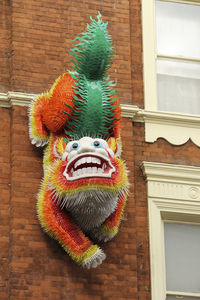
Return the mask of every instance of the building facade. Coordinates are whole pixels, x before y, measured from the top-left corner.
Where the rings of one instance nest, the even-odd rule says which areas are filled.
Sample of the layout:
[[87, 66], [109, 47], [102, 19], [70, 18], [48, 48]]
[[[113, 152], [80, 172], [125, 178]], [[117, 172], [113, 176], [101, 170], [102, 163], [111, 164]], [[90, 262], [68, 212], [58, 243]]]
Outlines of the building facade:
[[[186, 300], [200, 299], [200, 285], [197, 270], [200, 266], [200, 261], [197, 254], [200, 249], [199, 233], [200, 213], [200, 124], [199, 84], [200, 72], [200, 45], [196, 37], [199, 32], [200, 1], [170, 0], [166, 1], [144, 0], [79, 0], [75, 1], [1, 0], [0, 5], [0, 34], [1, 38], [0, 51], [0, 155], [0, 247], [0, 299], [42, 299], [46, 300], [91, 299], [173, 300], [181, 297]], [[119, 98], [122, 106], [123, 126], [122, 130], [123, 156], [129, 169], [130, 193], [119, 233], [112, 241], [101, 246], [107, 255], [106, 261], [98, 268], [89, 270], [81, 269], [73, 263], [63, 250], [52, 240], [42, 232], [36, 214], [36, 198], [43, 173], [42, 166], [42, 150], [35, 148], [30, 142], [28, 132], [28, 105], [35, 95], [49, 89], [57, 77], [68, 69], [70, 64], [68, 52], [72, 45], [72, 39], [84, 30], [90, 16], [95, 17], [100, 10], [104, 21], [108, 21], [108, 30], [112, 35], [115, 52], [113, 64], [109, 73], [117, 85]], [[186, 51], [177, 50], [176, 44]], [[187, 23], [187, 15], [193, 20]]]

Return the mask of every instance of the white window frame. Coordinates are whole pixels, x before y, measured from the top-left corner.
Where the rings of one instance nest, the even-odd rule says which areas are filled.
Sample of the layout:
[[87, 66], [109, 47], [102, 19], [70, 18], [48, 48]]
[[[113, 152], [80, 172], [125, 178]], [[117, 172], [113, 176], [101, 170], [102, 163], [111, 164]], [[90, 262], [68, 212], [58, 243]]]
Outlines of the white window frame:
[[186, 223], [200, 224], [200, 167], [196, 167], [181, 165], [168, 164], [149, 162], [142, 162], [141, 168], [146, 179], [147, 183], [148, 212], [149, 216], [149, 231], [150, 253], [151, 286], [151, 300], [166, 300], [166, 292], [168, 295], [191, 296], [195, 299], [200, 298], [200, 294], [192, 293], [171, 292], [167, 293], [166, 290], [166, 276], [165, 263], [164, 240], [164, 221], [170, 221]]
[[[197, 145], [200, 146], [200, 115], [158, 111], [157, 98], [157, 81], [156, 62], [158, 55], [156, 49], [156, 23], [155, 6], [156, 0], [141, 0], [142, 6], [142, 21], [143, 43], [143, 67], [144, 89], [144, 95], [145, 109], [138, 112], [135, 117], [135, 121], [145, 121], [145, 140], [152, 143], [156, 141], [159, 137], [164, 138], [171, 143], [175, 145], [179, 145], [183, 144], [190, 139]], [[187, 1], [183, 0], [158, 0], [163, 1], [188, 4], [196, 4], [200, 5], [200, 0]]]

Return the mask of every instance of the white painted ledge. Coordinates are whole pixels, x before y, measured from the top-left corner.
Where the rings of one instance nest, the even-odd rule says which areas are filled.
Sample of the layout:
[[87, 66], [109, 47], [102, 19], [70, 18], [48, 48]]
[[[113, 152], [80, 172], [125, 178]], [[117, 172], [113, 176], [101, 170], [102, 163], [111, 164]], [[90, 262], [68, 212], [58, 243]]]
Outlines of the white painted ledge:
[[4, 107], [9, 108], [15, 105], [22, 106], [27, 106], [30, 104], [31, 100], [35, 99], [38, 95], [36, 94], [32, 94], [16, 92], [10, 92], [10, 91], [7, 93], [0, 93], [0, 107]]
[[[7, 93], [0, 93], [0, 107], [4, 107], [9, 108], [13, 106], [13, 105], [24, 106], [29, 106], [29, 105], [31, 101], [39, 96], [39, 94], [32, 94], [17, 92], [10, 92], [10, 91]], [[130, 118], [133, 119], [133, 118], [138, 111], [139, 109], [137, 106], [125, 104], [121, 104], [122, 110], [122, 117]]]
[[[158, 111], [150, 111], [143, 109], [141, 109], [137, 106], [125, 104], [121, 104], [122, 112], [122, 117], [127, 118], [131, 118], [135, 122], [145, 122], [145, 141], [150, 143], [154, 143], [158, 138], [164, 138], [170, 143], [174, 145], [181, 145], [185, 143], [190, 139], [193, 143], [200, 147], [200, 115], [183, 114]], [[23, 106], [28, 106], [32, 100], [36, 98], [39, 94], [32, 94], [16, 92], [10, 92], [6, 93], [0, 93], [0, 107], [5, 107], [9, 108], [14, 105]]]

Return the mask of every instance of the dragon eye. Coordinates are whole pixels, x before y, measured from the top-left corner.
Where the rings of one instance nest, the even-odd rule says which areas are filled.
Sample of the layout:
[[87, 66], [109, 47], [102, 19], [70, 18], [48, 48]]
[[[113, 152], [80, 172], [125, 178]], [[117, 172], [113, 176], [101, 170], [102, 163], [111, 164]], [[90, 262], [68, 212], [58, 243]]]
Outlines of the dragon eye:
[[101, 148], [102, 146], [100, 142], [101, 141], [96, 140], [93, 142], [93, 146], [97, 148]]
[[74, 142], [71, 146], [71, 148], [70, 146], [71, 150], [77, 150], [79, 147], [79, 143], [78, 142]]

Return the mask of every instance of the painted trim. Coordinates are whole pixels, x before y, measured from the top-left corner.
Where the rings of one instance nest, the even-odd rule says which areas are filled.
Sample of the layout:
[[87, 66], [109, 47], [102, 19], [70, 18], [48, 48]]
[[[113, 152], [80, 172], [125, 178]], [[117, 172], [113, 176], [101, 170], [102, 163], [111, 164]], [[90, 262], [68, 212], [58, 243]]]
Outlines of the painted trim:
[[122, 109], [122, 117], [129, 118], [131, 118], [133, 121], [135, 117], [139, 110], [139, 107], [137, 106], [124, 104], [120, 104]]
[[38, 94], [32, 94], [17, 92], [12, 92], [10, 91], [6, 93], [0, 93], [0, 107], [4, 107], [9, 108], [15, 105], [22, 106], [29, 106], [30, 102], [38, 96]]
[[181, 145], [187, 142], [189, 139], [193, 141], [193, 143], [200, 147], [200, 115], [184, 114], [178, 113], [157, 111], [153, 111], [139, 110], [134, 119], [136, 121], [141, 121], [145, 122], [145, 141], [151, 143], [155, 142], [159, 138], [164, 138], [170, 143], [174, 145]]
[[170, 2], [182, 4], [195, 5], [200, 5], [200, 1], [198, 0], [159, 0], [157, 1], [166, 2]]
[[[181, 145], [185, 143], [190, 139], [198, 146], [200, 147], [200, 115], [185, 114], [169, 112], [155, 111], [150, 111], [141, 109], [137, 106], [125, 104], [121, 104], [122, 112], [122, 117], [131, 119], [135, 122], [145, 122], [145, 141], [150, 143], [154, 143], [158, 138], [164, 138], [169, 142], [174, 145]], [[0, 107], [4, 107], [9, 108], [14, 105], [23, 106], [29, 106], [30, 102], [38, 96], [38, 94], [32, 94], [16, 92], [9, 92], [7, 93], [0, 93]]]
[[[9, 108], [15, 105], [20, 106], [29, 106], [31, 101], [39, 96], [39, 94], [32, 94], [17, 92], [10, 92], [10, 91], [7, 93], [0, 93], [0, 107], [4, 107]], [[121, 104], [122, 110], [122, 117], [129, 118], [133, 119], [139, 109], [137, 106], [125, 104]]]
[[[6, 93], [0, 93], [0, 107], [4, 107], [9, 108], [13, 106], [13, 105], [24, 106], [29, 106], [29, 105], [31, 101], [39, 96], [39, 94], [33, 94], [17, 92], [12, 92], [10, 91]], [[130, 118], [133, 119], [136, 113], [137, 113], [139, 109], [137, 106], [125, 104], [121, 104], [122, 110], [122, 117]]]
[[159, 53], [158, 55], [157, 53], [157, 58], [162, 58], [171, 59], [184, 61], [195, 62], [199, 63], [200, 62], [200, 58], [188, 57], [181, 56], [167, 55]]
[[[167, 164], [151, 162], [142, 162], [141, 168], [147, 181], [147, 194], [148, 202], [149, 224], [150, 256], [152, 300], [162, 300], [166, 299], [166, 289], [164, 241], [164, 221], [168, 220], [178, 222], [191, 222], [200, 224], [200, 183], [199, 179], [200, 173], [200, 167], [196, 167], [181, 165]], [[176, 295], [181, 295], [178, 291]], [[193, 294], [188, 294], [189, 296], [193, 296]]]
[[0, 107], [10, 107], [9, 103], [8, 102], [8, 97], [6, 93], [0, 93]]
[[178, 296], [190, 297], [197, 298], [199, 299], [200, 297], [200, 293], [195, 293], [197, 294], [193, 293], [189, 293], [179, 292], [173, 292], [169, 291], [168, 290], [167, 295]]
[[156, 23], [155, 10], [155, 0], [142, 0], [142, 26], [143, 48], [143, 66], [144, 88], [144, 95], [145, 109], [154, 111], [157, 110], [157, 84], [156, 63], [157, 56], [156, 43], [156, 26], [155, 21]]

